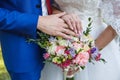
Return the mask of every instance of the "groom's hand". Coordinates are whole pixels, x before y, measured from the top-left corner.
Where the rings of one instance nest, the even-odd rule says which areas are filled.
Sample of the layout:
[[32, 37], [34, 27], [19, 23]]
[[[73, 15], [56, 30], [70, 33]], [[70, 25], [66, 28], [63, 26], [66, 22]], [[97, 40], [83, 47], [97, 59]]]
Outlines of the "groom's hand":
[[59, 18], [66, 14], [65, 12], [57, 14], [53, 15], [45, 16], [40, 16], [38, 20], [38, 22], [37, 29], [43, 32], [53, 36], [60, 36], [64, 38], [70, 39], [72, 38], [68, 35], [71, 35], [76, 36], [76, 33], [69, 29], [67, 24], [65, 23], [63, 19]]

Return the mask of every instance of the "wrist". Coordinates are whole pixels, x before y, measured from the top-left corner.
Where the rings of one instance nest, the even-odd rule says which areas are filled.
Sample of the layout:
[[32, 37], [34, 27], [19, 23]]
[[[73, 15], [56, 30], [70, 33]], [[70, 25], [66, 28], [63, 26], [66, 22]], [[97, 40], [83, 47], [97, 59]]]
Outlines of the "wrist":
[[104, 48], [100, 47], [100, 43], [99, 42], [98, 43], [96, 39], [95, 42], [95, 47], [100, 51]]
[[62, 10], [61, 12], [61, 10], [54, 7], [52, 8], [53, 12], [51, 13], [56, 14], [63, 12]]
[[38, 18], [37, 29], [40, 30], [42, 29], [42, 27], [43, 21], [42, 23], [43, 19], [43, 16], [39, 16]]

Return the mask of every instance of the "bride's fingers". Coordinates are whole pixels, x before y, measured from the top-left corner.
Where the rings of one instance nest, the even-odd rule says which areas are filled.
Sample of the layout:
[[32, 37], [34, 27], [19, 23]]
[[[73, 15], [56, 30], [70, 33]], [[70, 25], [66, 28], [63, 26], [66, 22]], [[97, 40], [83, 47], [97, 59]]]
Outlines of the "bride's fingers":
[[77, 16], [77, 21], [76, 21], [78, 34], [81, 34], [82, 30], [82, 24], [79, 18]]
[[77, 15], [71, 14], [69, 14], [62, 17], [63, 21], [64, 20], [71, 30], [72, 30], [77, 34], [79, 34], [80, 30], [79, 32], [80, 28], [80, 24], [76, 16]]
[[66, 16], [66, 22], [71, 30], [73, 30], [73, 28], [72, 24], [70, 20], [70, 17], [68, 15], [68, 19]]
[[75, 22], [75, 25], [77, 34], [79, 34], [81, 30], [81, 25], [79, 24], [81, 24], [79, 19], [77, 15], [73, 14], [72, 15]]
[[69, 69], [68, 73], [66, 74], [69, 76], [73, 75], [74, 71], [75, 70]]
[[79, 68], [75, 69], [69, 69], [69, 70], [67, 74], [69, 76], [73, 75], [80, 70], [79, 69]]
[[70, 71], [66, 74], [69, 76], [73, 75], [73, 71]]
[[75, 33], [77, 33], [76, 22], [73, 15], [72, 14], [70, 20], [72, 24], [72, 28], [73, 27]]
[[78, 68], [74, 70], [76, 71], [74, 72], [78, 72], [80, 69], [81, 68]]

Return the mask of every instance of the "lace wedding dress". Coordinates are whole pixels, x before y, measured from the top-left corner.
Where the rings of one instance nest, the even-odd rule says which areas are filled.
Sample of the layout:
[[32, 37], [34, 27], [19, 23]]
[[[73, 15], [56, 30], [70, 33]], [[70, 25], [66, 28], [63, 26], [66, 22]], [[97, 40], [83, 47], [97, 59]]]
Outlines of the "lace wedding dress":
[[[93, 21], [91, 34], [95, 40], [101, 32], [108, 26], [106, 25], [112, 25], [114, 29], [115, 29], [119, 36], [120, 34], [120, 0], [101, 0], [103, 1], [97, 0], [55, 0], [58, 5], [60, 6], [61, 10], [62, 10], [68, 13], [73, 13], [78, 15], [82, 23], [82, 25], [84, 29], [85, 30], [88, 23], [88, 17], [91, 17]], [[102, 56], [107, 62], [106, 64], [102, 63], [103, 62], [98, 62], [94, 64], [89, 63], [83, 71], [81, 71], [75, 75], [75, 80], [120, 80], [120, 55], [119, 46], [115, 38], [114, 40], [107, 45], [101, 52]], [[42, 72], [41, 79], [39, 80], [63, 80], [63, 74], [61, 69], [55, 65], [51, 64], [46, 64]]]

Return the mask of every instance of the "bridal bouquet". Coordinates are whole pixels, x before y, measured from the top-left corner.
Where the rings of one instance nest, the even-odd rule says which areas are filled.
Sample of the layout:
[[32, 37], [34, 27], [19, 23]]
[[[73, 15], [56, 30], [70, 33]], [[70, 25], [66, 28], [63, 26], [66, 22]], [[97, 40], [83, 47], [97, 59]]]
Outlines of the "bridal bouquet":
[[[63, 70], [65, 74], [64, 80], [66, 80], [67, 74], [68, 71], [71, 70], [77, 70], [78, 68], [80, 69], [84, 69], [86, 64], [89, 62], [95, 63], [93, 62], [96, 61], [100, 61], [100, 60], [104, 61], [104, 59], [101, 59], [101, 54], [100, 54], [98, 49], [95, 46], [93, 38], [90, 35], [91, 27], [92, 21], [90, 17], [89, 20], [88, 18], [89, 22], [89, 23], [87, 27], [86, 32], [85, 30], [79, 38], [77, 37], [72, 36], [71, 35], [72, 39], [65, 39], [61, 37], [56, 37], [50, 36], [46, 34], [42, 33], [38, 33], [38, 34], [40, 37], [40, 38], [35, 40], [33, 39], [29, 39], [29, 41], [33, 41], [35, 42], [41, 47], [45, 49], [46, 49], [46, 54], [45, 52], [43, 56], [45, 60], [47, 62], [48, 62], [52, 63], [58, 66], [63, 69]], [[75, 75], [73, 74], [70, 76], [68, 77], [72, 77]]]

